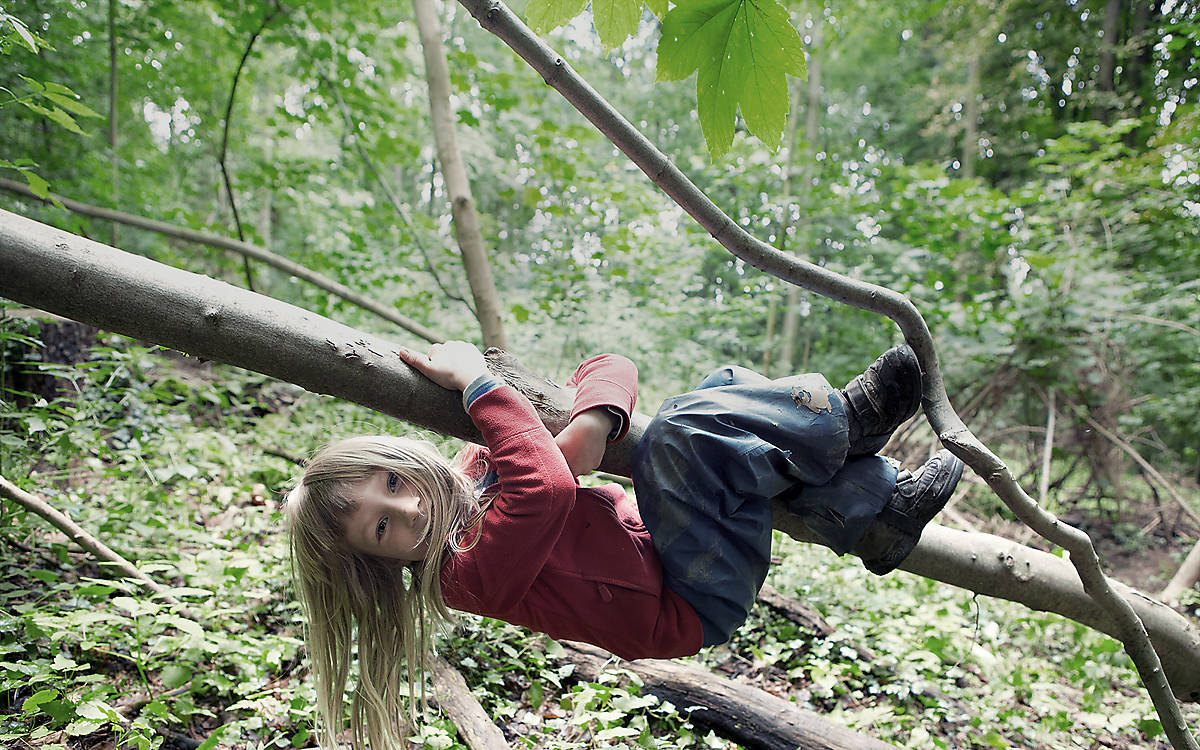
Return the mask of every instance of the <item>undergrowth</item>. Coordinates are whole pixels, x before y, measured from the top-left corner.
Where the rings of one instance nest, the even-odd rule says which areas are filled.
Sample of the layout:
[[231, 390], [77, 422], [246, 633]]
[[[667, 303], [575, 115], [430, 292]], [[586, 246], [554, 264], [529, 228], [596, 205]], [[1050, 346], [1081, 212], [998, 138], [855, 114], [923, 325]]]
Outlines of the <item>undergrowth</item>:
[[[232, 368], [210, 366], [113, 338], [83, 365], [61, 370], [63, 396], [50, 400], [5, 392], [0, 407], [0, 470], [9, 480], [42, 497], [167, 587], [184, 607], [173, 605], [107, 570], [39, 518], [5, 502], [0, 531], [0, 743], [11, 748], [242, 748], [313, 747], [314, 698], [302, 644], [303, 625], [292, 595], [278, 500], [297, 470], [292, 462], [331, 438], [360, 431], [409, 432], [409, 428], [353, 406], [308, 394]], [[819, 608], [837, 631], [824, 640], [765, 610], [756, 612], [729, 645], [705, 651], [694, 660], [733, 679], [758, 685], [832, 721], [906, 748], [1166, 747], [1154, 712], [1119, 644], [1080, 625], [899, 572], [881, 579], [865, 573], [858, 560], [779, 538], [772, 585]], [[594, 682], [580, 681], [559, 643], [504, 623], [465, 615], [441, 648], [463, 673], [477, 698], [517, 747], [736, 747], [689, 718], [689, 707], [661, 702], [616, 661]], [[451, 722], [433, 712], [414, 743], [429, 748], [462, 748]], [[38, 332], [10, 324], [2, 335], [9, 342]], [[39, 367], [5, 359], [4, 368]], [[1200, 723], [1195, 706], [1188, 707], [1192, 727]]]

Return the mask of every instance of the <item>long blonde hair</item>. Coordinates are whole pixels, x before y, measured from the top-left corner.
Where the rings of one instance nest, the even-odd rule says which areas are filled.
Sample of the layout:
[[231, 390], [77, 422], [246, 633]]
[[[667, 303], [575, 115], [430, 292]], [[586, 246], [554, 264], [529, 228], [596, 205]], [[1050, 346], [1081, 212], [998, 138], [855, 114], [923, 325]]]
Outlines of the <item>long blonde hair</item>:
[[[288, 494], [284, 506], [287, 515], [293, 575], [307, 618], [307, 641], [315, 680], [323, 743], [333, 746], [343, 727], [344, 694], [351, 665], [356, 624], [359, 674], [351, 705], [352, 742], [355, 750], [399, 747], [415, 721], [417, 684], [424, 702], [423, 678], [435, 627], [452, 619], [443, 601], [439, 573], [450, 557], [471, 545], [462, 543], [463, 531], [478, 522], [481, 510], [470, 479], [427, 442], [389, 436], [347, 438], [323, 449], [309, 462], [297, 487]], [[432, 539], [424, 559], [410, 563], [363, 554], [351, 549], [345, 539], [345, 519], [356, 505], [349, 491], [360, 482], [379, 470], [393, 472], [425, 502], [429, 520], [422, 539]]]

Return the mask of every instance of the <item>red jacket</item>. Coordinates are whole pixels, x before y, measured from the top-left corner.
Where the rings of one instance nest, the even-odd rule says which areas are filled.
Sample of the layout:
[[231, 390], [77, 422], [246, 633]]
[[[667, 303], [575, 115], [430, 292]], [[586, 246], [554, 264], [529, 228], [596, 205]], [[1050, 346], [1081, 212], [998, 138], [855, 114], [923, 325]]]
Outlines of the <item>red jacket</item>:
[[[497, 618], [563, 639], [581, 640], [602, 647], [623, 658], [672, 657], [697, 653], [702, 645], [701, 625], [691, 605], [664, 586], [661, 563], [635, 505], [617, 484], [587, 489], [578, 485], [554, 440], [524, 396], [506, 384], [477, 397], [468, 410], [489, 448], [468, 445], [457, 459], [463, 467], [475, 467], [479, 477], [489, 468], [498, 472], [500, 491], [482, 519], [478, 544], [448, 562], [441, 575], [445, 602], [452, 608]], [[616, 440], [625, 435], [636, 396], [637, 369], [629, 359], [615, 355], [601, 355], [582, 364], [569, 384], [578, 386], [572, 416], [597, 406], [609, 406], [624, 416]]]

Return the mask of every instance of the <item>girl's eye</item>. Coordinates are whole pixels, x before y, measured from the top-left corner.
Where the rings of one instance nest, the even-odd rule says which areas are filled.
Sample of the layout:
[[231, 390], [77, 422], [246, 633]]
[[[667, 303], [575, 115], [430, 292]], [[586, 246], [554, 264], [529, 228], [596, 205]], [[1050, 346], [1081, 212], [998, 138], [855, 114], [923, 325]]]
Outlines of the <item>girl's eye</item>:
[[394, 472], [389, 472], [387, 479], [387, 486], [390, 491], [395, 491], [399, 483], [399, 479], [398, 475]]
[[376, 533], [377, 540], [381, 540], [386, 530], [388, 522], [388, 517], [382, 517], [377, 524]]

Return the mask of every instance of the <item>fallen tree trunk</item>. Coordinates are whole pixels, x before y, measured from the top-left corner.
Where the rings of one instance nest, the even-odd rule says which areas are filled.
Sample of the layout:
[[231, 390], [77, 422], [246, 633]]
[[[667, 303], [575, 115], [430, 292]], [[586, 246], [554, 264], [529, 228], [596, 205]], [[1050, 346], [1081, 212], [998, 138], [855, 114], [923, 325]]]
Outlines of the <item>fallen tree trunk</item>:
[[[102, 245], [5, 211], [0, 211], [0, 296], [115, 332], [164, 345], [199, 357], [232, 364], [300, 385], [313, 392], [333, 395], [443, 434], [472, 441], [480, 437], [462, 408], [460, 394], [440, 388], [403, 364], [391, 343], [279, 301]], [[1097, 605], [1084, 591], [1066, 560], [988, 535], [953, 531], [932, 524], [902, 569], [970, 590], [1016, 601], [1038, 610], [1053, 611], [1109, 634], [1122, 632], [1115, 613]], [[1200, 700], [1200, 632], [1178, 612], [1126, 587], [1114, 585], [1142, 618], [1177, 696], [1191, 701]], [[568, 420], [570, 401], [567, 392], [504, 354], [492, 354], [489, 363], [530, 397], [551, 432], [559, 432]], [[610, 446], [600, 467], [608, 473], [629, 476], [634, 448], [649, 418], [635, 413], [628, 438]], [[775, 526], [801, 541], [816, 541], [798, 519], [776, 505]]]
[[[893, 746], [833, 723], [816, 714], [758, 688], [728, 680], [682, 662], [666, 660], [642, 659], [615, 662], [621, 668], [635, 673], [644, 683], [642, 690], [681, 708], [694, 707], [688, 714], [690, 718], [747, 747], [766, 750], [885, 750]], [[594, 682], [614, 659], [606, 651], [586, 644], [571, 642], [561, 642], [571, 663], [575, 665], [575, 675]]]
[[470, 691], [462, 675], [441, 656], [435, 657], [431, 674], [437, 703], [455, 725], [462, 740], [472, 750], [508, 750], [509, 746], [500, 729], [496, 726]]
[[159, 233], [172, 238], [231, 251], [263, 262], [275, 268], [305, 281], [397, 325], [430, 343], [437, 343], [445, 340], [432, 330], [384, 305], [300, 264], [252, 244], [135, 215], [91, 205], [53, 194], [47, 199], [41, 199], [22, 183], [0, 177], [0, 189], [37, 200], [55, 201], [74, 213]]

